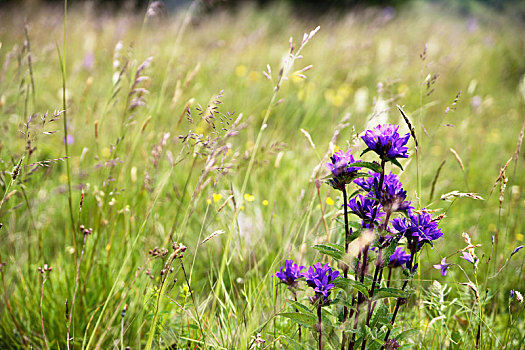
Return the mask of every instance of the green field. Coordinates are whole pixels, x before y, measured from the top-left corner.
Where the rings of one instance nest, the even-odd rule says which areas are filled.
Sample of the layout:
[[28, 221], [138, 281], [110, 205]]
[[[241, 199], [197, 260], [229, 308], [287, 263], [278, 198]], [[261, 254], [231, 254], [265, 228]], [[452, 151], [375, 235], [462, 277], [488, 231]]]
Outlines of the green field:
[[[516, 296], [509, 300], [510, 289], [525, 293], [525, 251], [511, 252], [525, 242], [525, 150], [521, 146], [525, 124], [525, 25], [483, 7], [459, 14], [446, 6], [416, 3], [401, 9], [363, 9], [345, 13], [315, 14], [278, 5], [261, 8], [246, 6], [227, 12], [206, 12], [196, 3], [171, 14], [126, 12], [108, 13], [86, 5], [71, 6], [64, 18], [64, 7], [0, 8], [0, 224], [1, 295], [0, 300], [0, 349], [106, 349], [143, 348], [184, 349], [317, 348], [317, 331], [305, 327], [299, 343], [296, 323], [279, 313], [292, 313], [291, 294], [273, 276], [287, 258], [308, 266], [320, 260], [337, 267], [338, 263], [312, 249], [315, 244], [340, 243], [344, 232], [341, 194], [323, 182], [329, 173], [325, 165], [334, 150], [353, 148], [357, 159], [364, 147], [358, 136], [379, 123], [399, 124], [403, 134], [410, 130], [395, 105], [402, 107], [413, 125], [418, 142], [408, 141], [410, 160], [401, 160], [404, 170], [391, 169], [399, 175], [414, 207], [436, 209], [435, 215], [445, 214], [439, 225], [445, 236], [421, 251], [418, 272], [410, 284], [413, 294], [398, 315], [393, 335], [412, 329], [400, 342], [403, 348], [443, 349], [519, 349], [525, 347], [524, 305]], [[457, 253], [466, 247], [463, 232], [468, 232], [480, 260], [476, 270]], [[324, 348], [338, 348], [339, 326], [322, 324], [334, 334], [325, 340]], [[453, 264], [444, 278], [433, 266], [444, 257]], [[182, 259], [172, 254], [173, 241], [187, 246]], [[301, 48], [302, 37], [319, 25], [321, 29]], [[309, 290], [299, 293], [300, 302], [308, 306]], [[369, 348], [380, 349], [381, 343], [368, 342]], [[384, 303], [391, 312], [394, 300]], [[290, 36], [295, 46], [290, 56]], [[370, 153], [362, 159], [375, 160]]]

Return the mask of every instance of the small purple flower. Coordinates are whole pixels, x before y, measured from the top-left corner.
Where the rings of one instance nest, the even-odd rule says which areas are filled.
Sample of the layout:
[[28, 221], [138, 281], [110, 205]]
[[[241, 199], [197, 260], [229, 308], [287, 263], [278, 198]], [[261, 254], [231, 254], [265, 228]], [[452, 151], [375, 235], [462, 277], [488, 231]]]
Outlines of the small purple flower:
[[440, 264], [437, 264], [433, 265], [434, 268], [440, 270], [441, 270], [441, 274], [442, 276], [446, 276], [447, 272], [447, 269], [453, 264], [450, 264], [446, 263], [446, 257], [443, 257]]
[[74, 137], [70, 134], [68, 134], [66, 138], [63, 141], [63, 143], [66, 143], [66, 141], [68, 145], [70, 145], [74, 143]]
[[349, 200], [347, 204], [351, 211], [358, 216], [363, 220], [362, 225], [366, 228], [373, 228], [372, 218], [374, 210], [374, 206], [378, 205], [376, 216], [376, 220], [381, 216], [385, 214], [379, 210], [381, 210], [381, 205], [377, 203], [375, 199], [367, 197], [363, 197], [363, 195], [357, 195]]
[[328, 297], [330, 289], [334, 287], [334, 284], [330, 283], [339, 277], [339, 271], [334, 271], [329, 267], [328, 263], [323, 265], [319, 262], [309, 268], [307, 272], [301, 274], [306, 278], [307, 285], [311, 287], [318, 296], [322, 294], [324, 297]]
[[390, 257], [390, 261], [389, 266], [392, 267], [400, 267], [409, 262], [411, 257], [411, 255], [405, 252], [402, 247], [397, 247], [394, 252]]
[[525, 247], [522, 245], [520, 246], [519, 246], [516, 248], [515, 248], [511, 254], [511, 256], [512, 256], [517, 253], [517, 252], [523, 248]]
[[405, 147], [410, 137], [409, 133], [401, 137], [398, 132], [399, 126], [386, 124], [376, 126], [374, 129], [366, 131], [364, 136], [361, 137], [370, 150], [375, 152], [384, 160], [392, 160], [396, 158], [408, 158], [408, 148]]
[[405, 200], [407, 196], [407, 192], [402, 188], [402, 184], [399, 180], [398, 176], [390, 172], [390, 174], [385, 174], [382, 189], [379, 191], [379, 186], [381, 174], [380, 173], [368, 172], [372, 177], [360, 178], [353, 181], [367, 192], [372, 192], [374, 197], [376, 197], [382, 205], [385, 212], [405, 211], [413, 208], [410, 202]]
[[352, 176], [361, 168], [357, 167], [349, 167], [348, 165], [355, 162], [354, 158], [351, 153], [351, 150], [349, 150], [345, 153], [341, 149], [333, 154], [330, 158], [331, 162], [326, 164], [328, 168], [332, 174], [332, 176], [329, 180], [329, 183], [333, 188], [341, 190], [347, 184], [351, 182], [354, 177]]
[[513, 288], [511, 291], [510, 289], [510, 294], [509, 299], [513, 299], [515, 291], [514, 290]]
[[302, 277], [301, 270], [305, 268], [304, 266], [299, 266], [293, 263], [293, 260], [286, 260], [284, 267], [282, 265], [279, 272], [275, 272], [275, 276], [279, 278], [283, 283], [288, 285], [295, 288], [297, 278]]
[[395, 218], [392, 222], [393, 227], [398, 233], [398, 234], [403, 236], [410, 240], [417, 238], [418, 248], [419, 250], [426, 243], [440, 238], [443, 234], [439, 228], [436, 221], [434, 221], [430, 213], [422, 212], [415, 215], [411, 210], [409, 213], [409, 218]]
[[475, 264], [477, 259], [473, 259], [475, 258], [468, 252], [462, 252], [463, 256], [461, 258], [473, 264]]

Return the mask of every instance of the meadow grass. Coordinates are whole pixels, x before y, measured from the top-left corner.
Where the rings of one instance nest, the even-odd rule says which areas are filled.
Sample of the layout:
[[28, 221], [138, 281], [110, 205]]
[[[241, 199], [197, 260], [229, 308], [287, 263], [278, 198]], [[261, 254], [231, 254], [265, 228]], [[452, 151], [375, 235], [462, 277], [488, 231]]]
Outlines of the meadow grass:
[[[324, 165], [336, 147], [362, 149], [356, 134], [385, 121], [409, 130], [396, 105], [403, 106], [418, 138], [417, 158], [413, 140], [409, 143], [412, 156], [400, 176], [415, 207], [436, 209], [447, 216], [439, 223], [445, 238], [425, 250], [412, 286], [416, 292], [396, 318], [397, 331], [414, 329], [402, 343], [405, 348], [523, 348], [525, 329], [520, 318], [524, 304], [509, 298], [510, 290], [525, 292], [524, 252], [510, 253], [524, 242], [525, 177], [521, 141], [523, 137], [525, 94], [523, 25], [498, 14], [480, 11], [464, 16], [437, 6], [416, 5], [397, 11], [374, 9], [321, 16], [299, 13], [281, 5], [258, 9], [248, 5], [233, 12], [205, 13], [197, 3], [168, 16], [160, 13], [98, 12], [88, 5], [70, 8], [65, 19], [63, 7], [10, 8], [0, 12], [0, 112], [2, 116], [0, 234], [1, 291], [0, 348], [247, 348], [317, 348], [315, 331], [305, 331], [299, 344], [296, 324], [278, 313], [294, 311], [285, 290], [272, 275], [289, 257], [305, 265], [329, 260], [310, 248], [318, 243], [339, 242], [344, 228], [341, 213], [342, 195], [322, 183], [328, 173]], [[468, 231], [480, 260], [475, 275], [471, 264], [458, 258], [466, 244], [462, 233]], [[302, 58], [290, 57], [289, 36], [299, 50], [303, 36], [318, 26], [322, 28], [302, 49]], [[445, 257], [453, 264], [445, 278], [431, 266]]]

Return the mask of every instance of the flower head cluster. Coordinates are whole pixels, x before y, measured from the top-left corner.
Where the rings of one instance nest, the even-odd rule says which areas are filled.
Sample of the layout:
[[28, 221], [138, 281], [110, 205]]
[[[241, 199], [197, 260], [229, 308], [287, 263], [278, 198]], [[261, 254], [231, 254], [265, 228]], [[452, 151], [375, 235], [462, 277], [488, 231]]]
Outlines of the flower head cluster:
[[292, 260], [286, 260], [285, 265], [280, 267], [280, 271], [276, 272], [275, 275], [277, 277], [285, 284], [292, 287], [295, 287], [298, 278], [302, 277], [301, 270], [305, 268], [304, 266], [298, 266], [298, 264], [294, 264]]
[[392, 267], [400, 267], [406, 264], [410, 261], [411, 257], [411, 255], [405, 252], [403, 248], [401, 247], [397, 247], [394, 252], [390, 257], [390, 261], [389, 266]]
[[328, 297], [330, 289], [334, 287], [334, 284], [331, 283], [339, 276], [339, 271], [334, 271], [330, 268], [328, 264], [323, 265], [319, 262], [309, 268], [307, 272], [301, 274], [306, 278], [307, 285], [313, 288], [317, 296], [323, 295], [324, 297]]
[[372, 217], [373, 217], [374, 207], [378, 206], [375, 217], [374, 221], [384, 214], [384, 213], [380, 211], [381, 207], [374, 198], [366, 197], [362, 195], [357, 195], [349, 200], [347, 204], [351, 211], [362, 219], [362, 223], [363, 227], [368, 228], [373, 228]]
[[395, 230], [401, 235], [405, 237], [410, 241], [416, 240], [418, 249], [420, 249], [426, 243], [440, 238], [443, 234], [439, 228], [437, 222], [432, 217], [430, 213], [423, 212], [415, 214], [411, 210], [409, 213], [409, 218], [395, 218], [392, 223]]
[[354, 182], [359, 186], [366, 191], [371, 192], [374, 197], [378, 199], [385, 212], [405, 211], [413, 208], [410, 202], [406, 201], [407, 193], [403, 188], [398, 176], [390, 172], [390, 174], [385, 174], [383, 182], [382, 189], [379, 189], [380, 180], [381, 174], [379, 173], [369, 172], [370, 177], [356, 179]]
[[352, 155], [350, 149], [346, 153], [340, 150], [333, 154], [330, 158], [331, 162], [326, 164], [328, 168], [332, 174], [332, 176], [329, 180], [329, 184], [336, 189], [342, 190], [344, 186], [352, 181], [354, 177], [352, 176], [361, 168], [357, 167], [347, 166], [350, 164], [355, 163], [354, 157]]
[[408, 148], [405, 147], [410, 137], [409, 133], [401, 137], [398, 132], [399, 126], [386, 124], [384, 125], [379, 125], [371, 130], [367, 130], [362, 138], [362, 139], [368, 147], [368, 149], [373, 151], [379, 155], [384, 160], [392, 160], [396, 158], [408, 158]]

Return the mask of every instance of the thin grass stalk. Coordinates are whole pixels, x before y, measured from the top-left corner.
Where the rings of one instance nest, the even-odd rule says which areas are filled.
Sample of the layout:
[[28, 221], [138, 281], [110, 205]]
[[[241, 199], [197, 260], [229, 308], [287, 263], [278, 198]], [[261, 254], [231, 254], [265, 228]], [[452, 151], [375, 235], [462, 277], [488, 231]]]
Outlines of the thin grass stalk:
[[25, 22], [24, 27], [24, 33], [26, 41], [27, 53], [27, 60], [31, 86], [33, 108], [36, 108], [36, 95], [35, 84], [33, 68], [30, 42], [28, 30], [28, 26], [27, 22]]
[[120, 345], [121, 350], [124, 350], [124, 317], [121, 317], [120, 334]]
[[44, 320], [43, 311], [43, 303], [44, 289], [44, 285], [47, 280], [47, 277], [44, 273], [41, 287], [40, 304], [40, 316], [41, 322], [42, 332], [44, 343], [46, 349], [49, 350], [47, 339], [45, 332]]
[[206, 338], [200, 318], [200, 317], [197, 305], [194, 296], [193, 291], [190, 285], [190, 282], [187, 275], [182, 259], [179, 259], [180, 261], [181, 268], [183, 272], [184, 277], [190, 293], [195, 310], [196, 314], [196, 319], [198, 323], [201, 334], [202, 335], [204, 344], [206, 344]]
[[158, 314], [160, 306], [161, 298], [164, 292], [166, 285], [166, 281], [168, 276], [167, 272], [161, 282], [160, 290], [158, 292], [157, 300], [156, 300], [154, 313], [152, 323], [150, 327], [148, 338], [146, 346], [146, 350], [151, 350], [151, 349], [153, 342], [153, 338], [155, 334], [156, 326], [158, 318]]
[[68, 203], [70, 220], [72, 232], [71, 236], [73, 242], [75, 263], [77, 260], [77, 246], [75, 234], [76, 230], [76, 227], [74, 219], [72, 199], [71, 170], [70, 158], [69, 153], [69, 148], [67, 140], [68, 135], [67, 122], [67, 110], [66, 87], [66, 79], [67, 75], [66, 70], [66, 54], [67, 12], [67, 0], [64, 0], [63, 38], [63, 46], [62, 55], [58, 44], [57, 48], [62, 77], [62, 101], [63, 117], [64, 143], [66, 166], [66, 170], [68, 190]]
[[77, 266], [75, 279], [75, 283], [74, 292], [72, 298], [72, 302], [70, 311], [68, 316], [67, 335], [66, 341], [67, 349], [69, 350], [70, 348], [70, 333], [72, 320], [74, 316], [74, 309], [76, 298], [77, 291], [79, 283], [80, 275], [80, 268], [82, 260], [85, 250], [88, 233], [84, 233], [84, 239], [81, 253]]
[[[190, 24], [193, 13], [197, 7], [200, 0], [193, 0], [187, 11], [186, 11], [180, 27], [177, 33], [169, 60], [166, 66], [166, 72], [171, 72], [173, 66], [180, 42], [185, 31], [188, 25]], [[168, 86], [168, 80], [169, 74], [165, 74], [162, 83], [159, 94], [158, 93], [159, 98], [156, 104], [153, 109], [153, 115], [157, 115], [160, 108], [164, 100], [165, 93]]]
[[167, 172], [166, 175], [159, 184], [157, 188], [157, 192], [150, 207], [149, 208], [145, 218], [142, 223], [130, 247], [127, 252], [123, 261], [108, 295], [103, 305], [92, 332], [86, 345], [87, 329], [83, 341], [82, 349], [89, 349], [91, 344], [94, 339], [96, 332], [99, 326], [105, 311], [114, 292], [121, 276], [131, 256], [140, 237], [144, 231], [146, 225], [160, 196], [172, 173], [173, 167]]
[[[271, 98], [267, 108], [262, 122], [258, 132], [257, 136], [251, 155], [247, 170], [243, 182], [240, 193], [240, 198], [243, 198], [253, 167], [258, 150], [259, 150], [263, 132], [266, 129], [268, 120], [275, 105], [278, 93], [282, 85], [284, 74], [284, 67], [283, 67], [276, 84]], [[233, 232], [235, 229], [240, 208], [236, 208], [229, 228], [219, 271], [219, 279], [223, 276], [228, 258], [230, 245], [233, 237]], [[222, 283], [218, 282], [215, 289], [215, 298], [212, 305], [211, 314], [213, 314], [216, 308], [217, 298], [220, 298], [222, 291]], [[308, 38], [300, 47], [295, 55], [293, 55], [293, 46], [290, 52], [289, 57], [291, 58], [290, 67], [292, 66], [294, 61], [299, 55], [304, 46], [308, 42]]]
[[4, 266], [6, 266], [2, 264], [2, 260], [0, 255], [0, 272], [2, 281], [3, 291], [4, 291], [3, 296], [6, 307], [15, 327], [17, 330], [21, 338], [21, 341], [24, 346], [27, 346], [26, 336], [23, 331], [15, 316], [15, 314], [12, 306], [9, 299], [8, 294], [8, 290], [7, 285], [5, 279]]
[[17, 178], [20, 173], [21, 165], [25, 157], [26, 156], [23, 156], [14, 168], [11, 174], [11, 181], [8, 183], [4, 193], [1, 201], [0, 202], [0, 211], [7, 200], [10, 193], [10, 189], [14, 184]]

